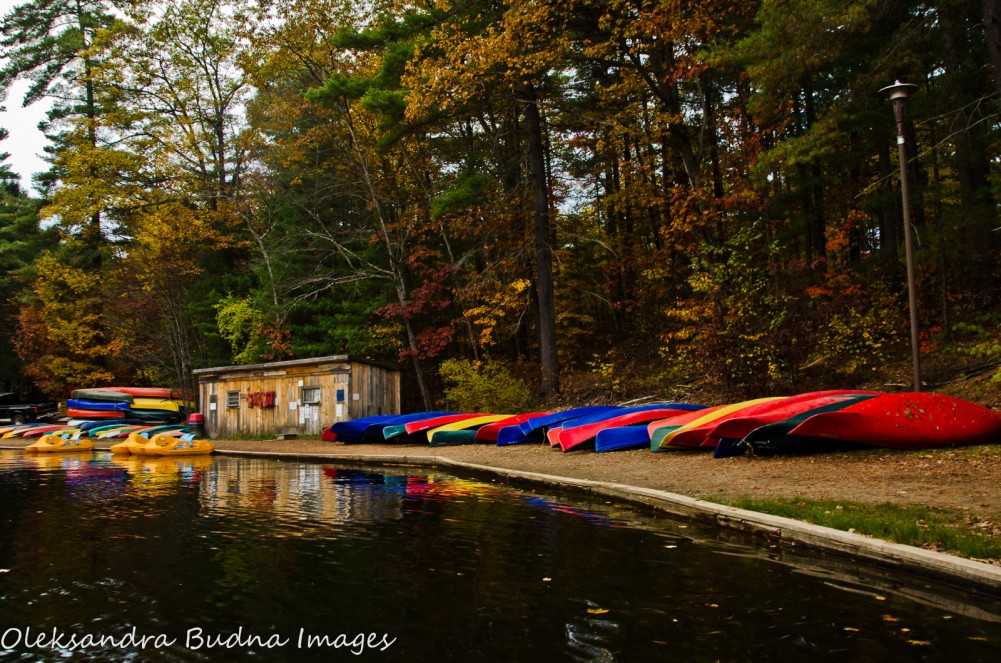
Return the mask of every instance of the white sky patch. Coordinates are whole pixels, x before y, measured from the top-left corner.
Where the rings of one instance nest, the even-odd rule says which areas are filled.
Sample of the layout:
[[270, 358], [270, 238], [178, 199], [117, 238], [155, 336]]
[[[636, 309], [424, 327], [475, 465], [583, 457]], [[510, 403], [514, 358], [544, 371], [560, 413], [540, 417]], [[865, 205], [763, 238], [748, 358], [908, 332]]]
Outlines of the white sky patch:
[[[32, 175], [47, 170], [48, 166], [41, 156], [47, 141], [37, 126], [45, 117], [51, 106], [51, 100], [41, 99], [27, 108], [22, 108], [23, 97], [31, 82], [24, 80], [18, 80], [11, 89], [6, 99], [0, 104], [4, 109], [0, 114], [0, 127], [6, 128], [9, 133], [8, 138], [0, 143], [0, 152], [7, 152], [11, 154], [6, 162], [14, 172], [20, 176], [22, 188], [30, 192], [33, 191], [31, 180]], [[7, 16], [18, 4], [22, 4], [27, 0], [0, 0], [0, 16]]]

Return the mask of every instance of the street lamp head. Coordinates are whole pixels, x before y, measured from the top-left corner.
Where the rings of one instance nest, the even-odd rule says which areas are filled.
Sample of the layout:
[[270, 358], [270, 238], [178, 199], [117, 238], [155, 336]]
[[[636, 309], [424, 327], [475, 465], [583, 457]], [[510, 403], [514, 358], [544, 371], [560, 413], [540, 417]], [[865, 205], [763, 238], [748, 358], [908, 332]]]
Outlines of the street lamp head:
[[879, 90], [880, 94], [885, 96], [892, 101], [901, 100], [905, 99], [912, 94], [918, 89], [917, 85], [902, 82], [898, 79], [894, 85], [885, 87]]

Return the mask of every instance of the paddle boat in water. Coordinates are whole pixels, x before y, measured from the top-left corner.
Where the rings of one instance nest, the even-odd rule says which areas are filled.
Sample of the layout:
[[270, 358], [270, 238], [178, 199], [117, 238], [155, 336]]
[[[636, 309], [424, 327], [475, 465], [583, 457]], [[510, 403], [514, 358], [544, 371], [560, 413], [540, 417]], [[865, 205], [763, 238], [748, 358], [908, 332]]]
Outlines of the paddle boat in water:
[[23, 450], [28, 453], [80, 452], [94, 450], [93, 442], [87, 438], [81, 438], [77, 436], [71, 436], [65, 437], [55, 433], [49, 433], [42, 436], [39, 440], [28, 446]]
[[120, 455], [124, 454], [133, 455], [144, 455], [145, 446], [150, 440], [141, 434], [141, 432], [130, 432], [126, 439], [121, 442], [112, 445], [108, 448], [113, 454]]
[[149, 440], [145, 447], [145, 455], [150, 456], [208, 455], [214, 451], [214, 445], [207, 441], [196, 439], [193, 434], [186, 434], [176, 437], [168, 433], [158, 433]]

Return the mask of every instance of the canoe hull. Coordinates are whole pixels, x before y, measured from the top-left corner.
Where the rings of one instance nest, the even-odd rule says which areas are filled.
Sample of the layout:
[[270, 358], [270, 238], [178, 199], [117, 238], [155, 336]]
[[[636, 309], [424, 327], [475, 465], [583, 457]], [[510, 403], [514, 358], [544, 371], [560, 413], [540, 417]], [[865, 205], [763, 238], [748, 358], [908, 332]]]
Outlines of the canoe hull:
[[887, 394], [856, 403], [839, 411], [820, 413], [807, 419], [789, 432], [790, 436], [823, 439], [904, 450], [949, 447], [1001, 442], [1001, 414], [970, 402], [948, 396], [918, 392], [907, 392], [896, 394]]

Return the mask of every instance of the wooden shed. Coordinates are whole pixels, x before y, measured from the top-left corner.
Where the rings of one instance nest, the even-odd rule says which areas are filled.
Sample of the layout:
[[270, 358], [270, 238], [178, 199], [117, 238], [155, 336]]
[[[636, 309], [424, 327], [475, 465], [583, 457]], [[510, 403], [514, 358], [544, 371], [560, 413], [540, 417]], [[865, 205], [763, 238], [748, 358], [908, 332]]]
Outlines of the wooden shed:
[[193, 371], [198, 383], [199, 407], [204, 416], [206, 433], [210, 438], [244, 437], [267, 437], [287, 435], [319, 435], [324, 428], [336, 422], [379, 414], [395, 414], [400, 412], [400, 373], [398, 367], [388, 364], [341, 355], [263, 364], [200, 369]]

